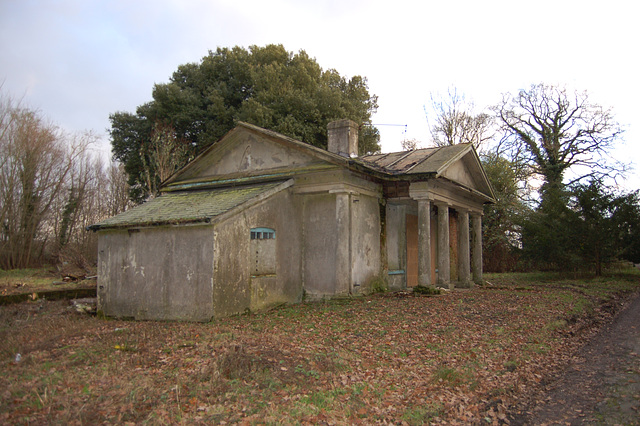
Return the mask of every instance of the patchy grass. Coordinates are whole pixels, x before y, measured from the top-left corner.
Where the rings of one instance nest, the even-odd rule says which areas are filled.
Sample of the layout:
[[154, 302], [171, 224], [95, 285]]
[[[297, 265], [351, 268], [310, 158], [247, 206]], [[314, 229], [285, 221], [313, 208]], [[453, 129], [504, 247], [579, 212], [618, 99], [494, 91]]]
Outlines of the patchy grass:
[[53, 267], [49, 268], [43, 268], [4, 270], [0, 269], [0, 297], [9, 298], [13, 296], [51, 291], [68, 290], [83, 288], [95, 288], [96, 284], [95, 279], [91, 280], [86, 280], [63, 282], [61, 274]]
[[640, 288], [640, 275], [630, 272], [597, 279], [570, 278], [548, 274], [511, 274], [487, 276], [490, 284], [469, 290], [447, 292], [437, 297], [400, 297], [389, 293], [351, 299], [285, 306], [272, 311], [218, 320], [206, 324], [104, 320], [75, 313], [62, 301], [38, 301], [0, 307], [0, 423], [162, 423], [215, 424], [220, 422], [258, 424], [334, 423], [339, 424], [386, 422], [416, 424], [439, 422], [477, 423], [501, 420], [508, 405], [538, 386], [545, 373], [560, 367], [596, 326], [619, 309], [621, 298]]
[[15, 288], [19, 288], [23, 286], [38, 287], [47, 285], [59, 278], [57, 273], [52, 270], [41, 268], [32, 268], [30, 269], [24, 269], [4, 270], [0, 269], [0, 286], [14, 286]]

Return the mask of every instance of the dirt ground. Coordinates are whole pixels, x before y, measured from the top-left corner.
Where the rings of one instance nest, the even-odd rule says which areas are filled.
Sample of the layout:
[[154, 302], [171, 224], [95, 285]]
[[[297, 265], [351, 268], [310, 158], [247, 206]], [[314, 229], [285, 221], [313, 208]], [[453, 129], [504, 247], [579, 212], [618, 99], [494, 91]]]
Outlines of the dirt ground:
[[567, 368], [546, 383], [541, 392], [526, 397], [521, 405], [512, 409], [509, 417], [512, 424], [525, 425], [566, 424], [574, 425], [585, 424], [632, 425], [640, 424], [640, 296], [629, 301], [613, 322], [603, 327], [574, 357]]

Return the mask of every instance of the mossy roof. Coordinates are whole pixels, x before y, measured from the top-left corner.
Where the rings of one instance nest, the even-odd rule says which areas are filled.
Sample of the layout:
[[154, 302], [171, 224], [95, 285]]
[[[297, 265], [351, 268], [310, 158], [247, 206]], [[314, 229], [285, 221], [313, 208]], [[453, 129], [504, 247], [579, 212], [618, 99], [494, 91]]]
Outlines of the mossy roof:
[[238, 206], [255, 199], [262, 194], [274, 189], [284, 182], [273, 182], [253, 185], [247, 185], [235, 187], [218, 188], [214, 190], [208, 190], [177, 192], [166, 193], [141, 205], [98, 223], [90, 226], [89, 229], [94, 230], [117, 228], [124, 228], [140, 226], [154, 226], [175, 224], [206, 223]]

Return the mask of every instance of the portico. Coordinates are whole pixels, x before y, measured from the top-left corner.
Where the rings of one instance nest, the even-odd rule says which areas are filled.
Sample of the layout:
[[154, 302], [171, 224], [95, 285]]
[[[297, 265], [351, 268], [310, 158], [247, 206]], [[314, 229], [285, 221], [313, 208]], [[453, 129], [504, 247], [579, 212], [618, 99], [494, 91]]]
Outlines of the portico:
[[[444, 200], [434, 194], [416, 189], [410, 192], [418, 207], [418, 285], [452, 289], [456, 287], [467, 288], [482, 281], [482, 242], [481, 238], [482, 228], [482, 210], [480, 206], [472, 207], [468, 205], [455, 204], [448, 200]], [[432, 235], [431, 227], [435, 217], [436, 229]], [[455, 268], [455, 280], [452, 279], [452, 268]], [[452, 248], [458, 249], [452, 259]], [[431, 243], [435, 233], [435, 247]], [[435, 256], [435, 262], [431, 261]]]

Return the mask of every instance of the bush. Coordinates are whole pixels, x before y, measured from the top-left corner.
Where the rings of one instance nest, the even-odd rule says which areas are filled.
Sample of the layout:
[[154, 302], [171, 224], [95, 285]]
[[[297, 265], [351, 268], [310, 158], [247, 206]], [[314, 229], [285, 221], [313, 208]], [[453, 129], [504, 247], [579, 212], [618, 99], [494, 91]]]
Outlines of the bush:
[[419, 285], [413, 288], [413, 293], [421, 294], [426, 295], [436, 295], [441, 294], [441, 290], [437, 288]]

